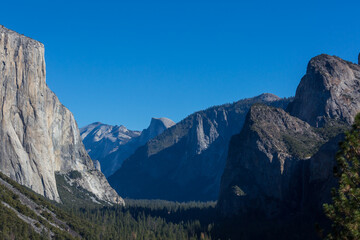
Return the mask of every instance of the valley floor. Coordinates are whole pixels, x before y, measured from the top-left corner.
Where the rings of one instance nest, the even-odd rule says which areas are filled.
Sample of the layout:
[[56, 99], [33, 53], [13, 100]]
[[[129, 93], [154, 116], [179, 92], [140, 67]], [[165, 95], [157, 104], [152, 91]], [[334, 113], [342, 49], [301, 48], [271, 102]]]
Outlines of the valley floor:
[[215, 202], [202, 203], [198, 202], [181, 203], [156, 200], [126, 200], [126, 207], [116, 206], [97, 206], [90, 202], [78, 207], [52, 202], [13, 181], [0, 173], [0, 239], [115, 239], [212, 239], [211, 232], [214, 227]]

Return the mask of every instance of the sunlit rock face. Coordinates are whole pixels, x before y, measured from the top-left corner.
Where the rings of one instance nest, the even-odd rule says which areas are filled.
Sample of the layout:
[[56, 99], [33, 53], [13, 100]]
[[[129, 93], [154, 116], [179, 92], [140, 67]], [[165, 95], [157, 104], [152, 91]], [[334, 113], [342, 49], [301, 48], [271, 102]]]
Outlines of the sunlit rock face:
[[[243, 232], [249, 240], [254, 236], [268, 237], [274, 235], [278, 239], [288, 239], [289, 236], [279, 237], [276, 233], [284, 231], [281, 227], [285, 225], [291, 226], [289, 234], [298, 233], [301, 239], [317, 239], [313, 225], [320, 222], [327, 226], [322, 205], [331, 201], [331, 189], [337, 185], [337, 179], [332, 175], [335, 164], [335, 155], [339, 148], [338, 143], [343, 140], [345, 131], [349, 129], [355, 116], [360, 110], [360, 66], [343, 60], [337, 57], [322, 54], [310, 60], [306, 72], [297, 89], [295, 98], [285, 110], [261, 105], [253, 105], [246, 118], [245, 124], [240, 134], [234, 135], [230, 142], [226, 165], [222, 178], [217, 208], [221, 216], [242, 222]], [[252, 222], [267, 223], [254, 228], [249, 228]], [[267, 226], [271, 226], [271, 235]]]
[[1, 26], [0, 31], [0, 81], [1, 87], [0, 96], [0, 171], [13, 179], [52, 200], [60, 201], [55, 179], [55, 172], [66, 173], [73, 170], [79, 171], [83, 177], [78, 180], [79, 185], [89, 191], [94, 193], [99, 199], [114, 203], [124, 202], [110, 186], [102, 173], [96, 170], [82, 143], [77, 125], [71, 112], [61, 104], [56, 96], [47, 86], [43, 44]]
[[288, 110], [290, 114], [299, 118], [309, 123], [310, 125], [318, 127], [324, 126], [329, 121], [341, 121], [351, 124], [355, 115], [360, 111], [360, 66], [346, 61], [334, 56], [323, 54], [312, 58], [308, 65], [306, 74], [302, 79], [297, 89], [294, 101], [289, 105]]

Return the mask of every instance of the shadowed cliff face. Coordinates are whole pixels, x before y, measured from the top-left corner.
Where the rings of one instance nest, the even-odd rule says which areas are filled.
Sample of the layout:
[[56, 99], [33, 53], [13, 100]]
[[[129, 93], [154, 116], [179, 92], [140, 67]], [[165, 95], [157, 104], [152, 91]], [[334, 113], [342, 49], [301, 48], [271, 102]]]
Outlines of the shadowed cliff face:
[[360, 66], [343, 60], [337, 57], [323, 54], [313, 58], [309, 63], [306, 74], [302, 79], [297, 89], [294, 101], [287, 107], [290, 114], [299, 118], [307, 122], [313, 126], [320, 127], [330, 120], [342, 121], [351, 124], [356, 113], [360, 111]]
[[246, 114], [252, 104], [258, 102], [283, 107], [287, 105], [290, 100], [283, 100], [272, 94], [264, 94], [254, 98], [242, 100], [236, 103], [213, 107], [206, 110], [197, 112], [191, 115], [148, 142], [125, 161], [122, 167], [109, 178], [111, 185], [122, 195], [131, 198], [143, 198], [175, 200], [179, 201], [198, 200], [213, 200], [217, 198], [219, 189], [220, 180], [225, 164], [229, 140], [233, 134], [239, 133], [243, 125]]
[[[343, 138], [343, 134], [349, 127], [360, 108], [360, 66], [345, 61], [339, 58], [326, 55], [321, 55], [314, 58], [309, 62], [306, 75], [302, 79], [298, 87], [294, 101], [289, 104], [286, 112], [282, 110], [262, 105], [254, 105], [248, 113], [244, 126], [240, 134], [233, 136], [230, 143], [226, 167], [222, 176], [220, 192], [217, 208], [223, 217], [235, 219], [243, 224], [242, 233], [250, 240], [254, 235], [269, 238], [276, 236], [276, 232], [282, 232], [280, 225], [287, 224], [290, 228], [289, 233], [303, 239], [317, 239], [313, 226], [317, 223], [322, 222], [326, 225], [322, 209], [322, 204], [331, 200], [331, 188], [336, 186], [337, 182], [333, 175], [333, 168], [335, 164], [335, 155], [338, 150], [338, 144]], [[253, 229], [247, 228], [254, 222], [264, 222], [262, 226], [258, 224]], [[267, 226], [271, 226], [270, 231], [275, 235], [270, 235]], [[283, 239], [288, 239], [289, 235], [283, 234]]]
[[[263, 216], [272, 217], [288, 213], [301, 209], [305, 203], [307, 190], [310, 179], [309, 174], [311, 174], [311, 180], [328, 178], [331, 173], [328, 171], [321, 176], [321, 172], [317, 171], [320, 166], [325, 171], [326, 164], [334, 162], [332, 158], [328, 161], [316, 159], [314, 163], [311, 157], [317, 152], [321, 145], [343, 130], [342, 126], [331, 128], [331, 136], [326, 129], [320, 129], [312, 127], [307, 123], [290, 115], [283, 110], [262, 105], [254, 105], [249, 112], [246, 122], [240, 134], [233, 137], [230, 144], [226, 168], [222, 177], [220, 194], [218, 206], [222, 214], [226, 216], [256, 213]], [[326, 169], [333, 168], [332, 164]]]
[[82, 143], [77, 125], [71, 112], [61, 104], [56, 96], [48, 87], [45, 80], [46, 76], [43, 44], [0, 26], [0, 83], [2, 87], [0, 93], [0, 170], [18, 182], [51, 199], [58, 201], [60, 200], [55, 181], [55, 172], [66, 174], [68, 172], [74, 170], [81, 172], [82, 178], [78, 179], [78, 184], [87, 190], [94, 193], [99, 199], [111, 202], [121, 202], [122, 200], [110, 186], [104, 176], [95, 169], [90, 158], [86, 152]]

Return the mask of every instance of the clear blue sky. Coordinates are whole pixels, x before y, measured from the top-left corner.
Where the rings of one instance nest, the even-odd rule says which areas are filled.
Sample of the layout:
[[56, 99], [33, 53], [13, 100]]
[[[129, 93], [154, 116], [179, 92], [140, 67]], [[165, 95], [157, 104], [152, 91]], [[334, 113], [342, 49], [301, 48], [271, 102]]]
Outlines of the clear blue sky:
[[310, 58], [321, 53], [336, 55], [353, 62], [357, 62], [357, 55], [360, 50], [360, 1], [226, 1], [195, 1], [133, 1], [35, 1], [1, 1], [0, 24], [40, 41], [45, 44], [47, 69], [47, 83], [57, 95], [62, 103], [73, 112], [80, 127], [95, 121], [99, 121], [110, 124], [124, 125], [129, 128], [140, 130], [147, 127], [151, 117], [168, 117], [177, 122], [195, 111], [267, 92], [273, 93], [281, 97], [293, 96]]

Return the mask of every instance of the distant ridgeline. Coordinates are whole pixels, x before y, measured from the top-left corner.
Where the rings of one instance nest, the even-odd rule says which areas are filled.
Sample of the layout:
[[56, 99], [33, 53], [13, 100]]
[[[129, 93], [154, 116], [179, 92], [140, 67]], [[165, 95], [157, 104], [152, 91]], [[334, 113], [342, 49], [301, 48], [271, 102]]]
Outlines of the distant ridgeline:
[[267, 105], [285, 108], [291, 99], [282, 99], [272, 94], [263, 94], [257, 97], [241, 100], [235, 103], [212, 107], [192, 114], [180, 122], [165, 131], [136, 150], [134, 154], [124, 161], [120, 169], [108, 178], [111, 185], [123, 197], [141, 199], [163, 199], [175, 201], [187, 201], [196, 200], [205, 201], [217, 199], [220, 186], [220, 180], [225, 166], [229, 141], [232, 135], [239, 133], [243, 125], [247, 112], [254, 103], [262, 103]]
[[125, 159], [135, 152], [136, 149], [163, 132], [166, 129], [176, 124], [172, 120], [165, 118], [152, 118], [149, 127], [141, 132], [139, 131], [132, 131], [123, 126], [113, 126], [104, 124], [97, 122], [86, 126], [80, 129], [80, 134], [86, 149], [88, 153], [93, 160], [97, 160], [100, 164], [99, 166], [106, 177], [109, 176], [119, 169]]
[[[330, 201], [331, 188], [336, 185], [336, 180], [333, 176], [334, 157], [344, 133], [350, 126], [356, 113], [360, 111], [360, 66], [333, 56], [323, 54], [313, 58], [309, 63], [306, 72], [299, 85], [294, 98], [281, 99], [271, 94], [264, 94], [253, 98], [241, 100], [235, 103], [218, 106], [194, 113], [137, 149], [109, 179], [110, 183], [120, 195], [130, 198], [164, 199], [177, 201], [200, 200], [213, 200], [218, 198], [217, 210], [224, 219], [235, 219], [245, 226], [240, 232], [236, 232], [234, 236], [253, 237], [262, 237], [265, 232], [279, 233], [277, 221], [286, 222], [291, 232], [299, 232], [300, 227], [306, 229], [302, 236], [316, 238], [314, 226], [315, 222], [323, 222], [322, 203]], [[272, 232], [261, 227], [265, 226], [272, 226]], [[247, 223], [251, 216], [254, 220]]]

